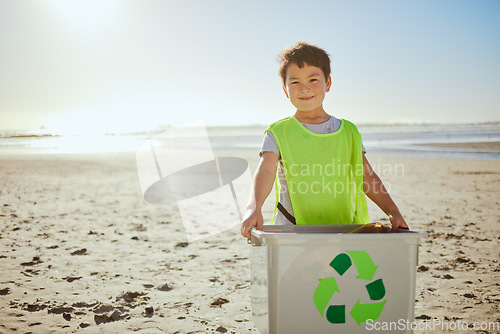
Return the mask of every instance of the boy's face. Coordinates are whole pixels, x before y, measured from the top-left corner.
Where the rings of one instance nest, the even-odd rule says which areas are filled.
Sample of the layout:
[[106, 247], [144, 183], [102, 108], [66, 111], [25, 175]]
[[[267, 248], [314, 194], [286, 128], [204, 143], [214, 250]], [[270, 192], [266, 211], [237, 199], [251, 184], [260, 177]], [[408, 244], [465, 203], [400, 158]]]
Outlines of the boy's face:
[[291, 63], [287, 68], [285, 84], [284, 84], [283, 88], [286, 95], [290, 100], [292, 104], [296, 107], [298, 111], [305, 112], [323, 111], [322, 103], [325, 97], [325, 93], [330, 91], [331, 84], [331, 77], [325, 78], [323, 71], [319, 67], [311, 66], [305, 63], [303, 68], [299, 68], [295, 63]]

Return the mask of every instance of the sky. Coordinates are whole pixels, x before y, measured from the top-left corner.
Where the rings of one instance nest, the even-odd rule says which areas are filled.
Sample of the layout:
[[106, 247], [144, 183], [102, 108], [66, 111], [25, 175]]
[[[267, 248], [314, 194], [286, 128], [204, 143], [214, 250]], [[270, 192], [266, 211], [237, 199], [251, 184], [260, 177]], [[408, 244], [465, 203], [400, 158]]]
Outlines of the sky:
[[455, 123], [500, 121], [500, 0], [372, 0], [280, 1], [192, 0], [180, 1], [158, 0], [125, 1], [115, 0], [0, 0], [0, 130], [49, 128], [59, 132], [123, 132], [153, 129], [161, 125], [180, 125], [200, 120], [209, 125], [235, 125], [268, 124], [293, 114], [295, 110], [283, 92], [277, 72], [277, 56], [281, 49], [301, 40], [323, 47], [331, 56], [333, 85], [324, 102], [326, 113], [358, 123], [424, 123], [447, 122]]

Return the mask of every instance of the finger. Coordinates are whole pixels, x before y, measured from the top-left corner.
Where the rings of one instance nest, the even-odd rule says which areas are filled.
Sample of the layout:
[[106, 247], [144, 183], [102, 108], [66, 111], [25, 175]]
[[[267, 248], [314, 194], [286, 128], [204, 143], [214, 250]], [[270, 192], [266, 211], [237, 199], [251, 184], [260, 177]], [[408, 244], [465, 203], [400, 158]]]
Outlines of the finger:
[[242, 225], [242, 235], [248, 239], [252, 238], [251, 237], [251, 233], [250, 232], [253, 226], [252, 224], [246, 224]]
[[242, 224], [241, 227], [240, 231], [242, 236], [248, 238], [249, 238], [249, 234], [246, 228], [246, 225]]
[[393, 221], [392, 223], [391, 232], [392, 233], [397, 233], [398, 231], [399, 224], [398, 223]]
[[247, 231], [245, 230], [241, 232], [242, 236], [248, 239], [250, 238], [250, 233]]
[[390, 233], [397, 233], [398, 231], [398, 226], [395, 224], [393, 224], [391, 229]]

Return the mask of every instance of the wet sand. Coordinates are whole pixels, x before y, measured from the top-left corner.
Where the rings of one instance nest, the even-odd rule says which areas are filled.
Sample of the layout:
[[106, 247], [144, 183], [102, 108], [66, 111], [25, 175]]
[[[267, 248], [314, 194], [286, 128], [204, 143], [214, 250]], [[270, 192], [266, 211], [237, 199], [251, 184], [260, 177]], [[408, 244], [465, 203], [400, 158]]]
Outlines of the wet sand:
[[461, 149], [474, 150], [485, 150], [489, 151], [490, 150], [495, 151], [500, 150], [500, 142], [466, 142], [462, 143], [437, 143], [421, 144], [420, 146], [434, 147], [439, 148]]

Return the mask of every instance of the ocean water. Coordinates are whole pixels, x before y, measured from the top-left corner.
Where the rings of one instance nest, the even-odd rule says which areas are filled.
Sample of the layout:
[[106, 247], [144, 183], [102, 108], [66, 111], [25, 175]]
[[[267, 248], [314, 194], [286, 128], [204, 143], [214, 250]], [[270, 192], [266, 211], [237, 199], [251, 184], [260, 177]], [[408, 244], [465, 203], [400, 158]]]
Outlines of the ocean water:
[[[500, 123], [490, 123], [486, 124], [413, 124], [381, 125], [357, 125], [362, 136], [364, 145], [369, 154], [432, 157], [487, 159], [500, 159]], [[58, 154], [98, 153], [115, 152], [135, 152], [141, 145], [161, 132], [161, 130], [130, 134], [78, 135], [61, 135], [40, 130], [22, 132], [0, 131], [0, 155]], [[211, 126], [207, 127], [208, 136], [213, 149], [230, 149], [259, 151], [266, 126], [260, 125], [250, 125], [248, 126]], [[485, 148], [461, 148], [456, 145], [464, 143], [498, 143]], [[454, 147], [441, 147], [440, 144], [455, 144]]]
[[[359, 126], [360, 133], [362, 134], [363, 142], [368, 152], [377, 154], [434, 157], [459, 158], [486, 159], [500, 159], [500, 123], [490, 123], [486, 124], [430, 124], [375, 126]], [[490, 143], [489, 148], [467, 148], [468, 145], [458, 145], [470, 143]], [[451, 145], [456, 147], [445, 147]]]

